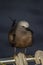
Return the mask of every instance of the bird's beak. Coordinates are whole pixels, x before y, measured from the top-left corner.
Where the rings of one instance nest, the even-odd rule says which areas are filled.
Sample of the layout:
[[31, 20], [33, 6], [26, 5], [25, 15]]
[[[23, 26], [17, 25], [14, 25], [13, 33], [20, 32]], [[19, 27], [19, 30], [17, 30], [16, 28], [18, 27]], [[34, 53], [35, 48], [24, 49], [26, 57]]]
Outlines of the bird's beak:
[[33, 35], [33, 31], [29, 28], [26, 28], [27, 31], [31, 31]]

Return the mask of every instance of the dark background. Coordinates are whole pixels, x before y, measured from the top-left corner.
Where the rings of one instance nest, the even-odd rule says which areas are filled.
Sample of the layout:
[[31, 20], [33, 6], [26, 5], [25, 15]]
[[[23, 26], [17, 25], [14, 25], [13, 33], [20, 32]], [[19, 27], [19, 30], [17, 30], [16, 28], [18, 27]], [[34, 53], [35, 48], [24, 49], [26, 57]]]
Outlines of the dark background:
[[30, 28], [33, 30], [34, 34], [34, 41], [32, 47], [28, 47], [27, 50], [27, 54], [31, 54], [34, 55], [35, 51], [38, 50], [43, 50], [43, 0], [0, 0], [0, 58], [5, 57], [13, 56], [14, 52], [14, 48], [12, 48], [8, 42], [8, 32], [11, 26], [12, 22], [9, 18], [9, 16], [13, 18], [11, 19], [21, 20], [25, 20], [29, 21], [30, 25]]

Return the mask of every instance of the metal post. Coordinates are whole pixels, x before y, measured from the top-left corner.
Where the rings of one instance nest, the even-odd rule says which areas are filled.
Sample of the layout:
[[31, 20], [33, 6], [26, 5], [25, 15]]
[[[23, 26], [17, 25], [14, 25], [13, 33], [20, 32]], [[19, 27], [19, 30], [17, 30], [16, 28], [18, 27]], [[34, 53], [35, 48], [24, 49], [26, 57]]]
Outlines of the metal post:
[[[0, 63], [11, 63], [15, 62], [15, 59], [7, 58], [2, 58], [4, 59], [0, 59]], [[34, 61], [36, 59], [34, 58], [26, 58], [27, 61]]]

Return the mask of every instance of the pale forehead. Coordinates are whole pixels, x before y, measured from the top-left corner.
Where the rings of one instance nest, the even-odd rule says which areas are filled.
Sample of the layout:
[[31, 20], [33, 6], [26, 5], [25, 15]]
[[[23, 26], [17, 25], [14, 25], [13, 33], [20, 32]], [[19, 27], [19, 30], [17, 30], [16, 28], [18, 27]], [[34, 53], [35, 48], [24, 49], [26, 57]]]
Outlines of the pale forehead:
[[29, 23], [26, 21], [20, 21], [19, 24], [20, 26], [29, 27]]

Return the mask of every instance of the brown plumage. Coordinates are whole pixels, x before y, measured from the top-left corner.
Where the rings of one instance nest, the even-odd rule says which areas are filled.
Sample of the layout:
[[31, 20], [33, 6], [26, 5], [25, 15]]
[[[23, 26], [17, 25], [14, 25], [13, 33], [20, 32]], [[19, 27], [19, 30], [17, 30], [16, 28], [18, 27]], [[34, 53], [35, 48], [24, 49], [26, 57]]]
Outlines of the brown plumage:
[[[10, 43], [13, 47], [24, 48], [32, 45], [32, 41], [33, 41], [33, 32], [31, 31], [31, 29], [29, 29], [29, 25], [28, 25], [27, 21], [21, 21], [17, 23], [16, 27], [14, 28], [14, 26], [11, 28], [11, 30], [9, 31], [9, 33], [8, 33], [8, 39], [10, 44]], [[20, 23], [21, 22], [21, 23]], [[24, 22], [24, 23], [23, 22]], [[25, 24], [26, 23], [26, 24]]]

